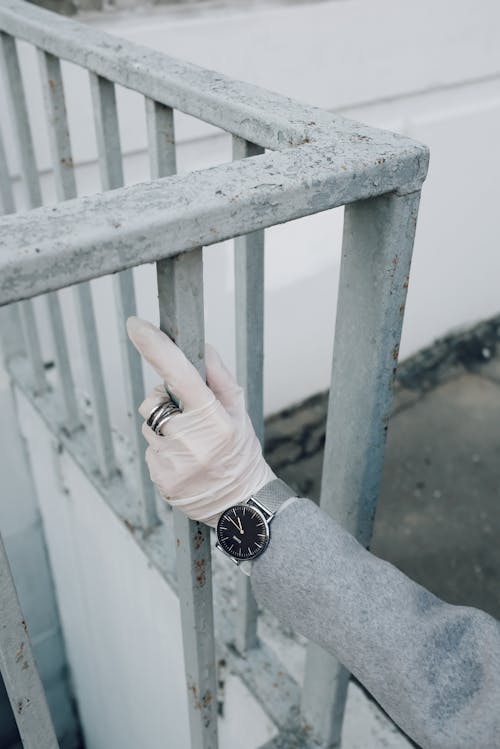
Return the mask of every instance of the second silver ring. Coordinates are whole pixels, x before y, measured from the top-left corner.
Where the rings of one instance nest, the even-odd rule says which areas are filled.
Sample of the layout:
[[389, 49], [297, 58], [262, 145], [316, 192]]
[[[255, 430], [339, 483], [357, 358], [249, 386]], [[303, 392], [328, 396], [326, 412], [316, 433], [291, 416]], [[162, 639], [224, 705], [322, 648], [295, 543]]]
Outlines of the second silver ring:
[[170, 399], [159, 404], [153, 408], [147, 420], [147, 425], [160, 436], [162, 436], [160, 431], [163, 425], [176, 415], [182, 413], [181, 409]]

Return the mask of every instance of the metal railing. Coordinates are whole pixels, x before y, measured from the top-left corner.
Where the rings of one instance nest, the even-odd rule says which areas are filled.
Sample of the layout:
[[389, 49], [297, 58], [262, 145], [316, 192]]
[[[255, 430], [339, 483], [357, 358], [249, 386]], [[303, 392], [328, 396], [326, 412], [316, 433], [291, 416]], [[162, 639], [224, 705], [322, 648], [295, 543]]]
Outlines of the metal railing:
[[[125, 318], [136, 311], [132, 267], [156, 261], [161, 325], [203, 373], [203, 288], [202, 247], [235, 237], [237, 372], [257, 434], [262, 440], [263, 300], [264, 228], [345, 204], [341, 272], [320, 506], [367, 544], [370, 537], [388, 423], [421, 186], [428, 167], [428, 148], [406, 137], [369, 127], [135, 45], [18, 0], [4, 0], [0, 6], [1, 43], [4, 73], [19, 149], [22, 177], [31, 210], [16, 214], [4, 152], [0, 142], [0, 194], [5, 215], [0, 221], [0, 304], [7, 305], [3, 312], [3, 348], [9, 371], [104, 498], [133, 531], [137, 542], [180, 596], [192, 748], [217, 747], [216, 655], [223, 655], [230, 669], [240, 676], [284, 735], [302, 736], [303, 748], [314, 738], [323, 747], [339, 742], [349, 674], [334, 659], [312, 643], [308, 648], [304, 685], [299, 686], [273, 651], [257, 638], [258, 612], [247, 577], [237, 579], [238, 619], [231, 619], [215, 577], [213, 590], [209, 528], [159, 506], [144, 465], [136, 405], [145, 397], [140, 358], [124, 338]], [[134, 476], [123, 467], [112, 432], [89, 280], [112, 273], [130, 421], [129, 436], [136, 456]], [[77, 198], [60, 59], [89, 70], [103, 193]], [[16, 39], [24, 40], [37, 48], [59, 204], [43, 208]], [[174, 108], [227, 131], [233, 135], [233, 162], [177, 177], [173, 119]], [[115, 83], [144, 95], [152, 181], [124, 188]], [[92, 403], [91, 423], [75, 408], [74, 385], [58, 290], [69, 285], [73, 290], [85, 360], [92, 363], [87, 374]], [[45, 294], [54, 344], [58, 385], [48, 384], [31, 298]], [[18, 691], [17, 676], [4, 672], [8, 693]], [[218, 600], [214, 637], [213, 594]], [[36, 747], [54, 746], [51, 738]]]

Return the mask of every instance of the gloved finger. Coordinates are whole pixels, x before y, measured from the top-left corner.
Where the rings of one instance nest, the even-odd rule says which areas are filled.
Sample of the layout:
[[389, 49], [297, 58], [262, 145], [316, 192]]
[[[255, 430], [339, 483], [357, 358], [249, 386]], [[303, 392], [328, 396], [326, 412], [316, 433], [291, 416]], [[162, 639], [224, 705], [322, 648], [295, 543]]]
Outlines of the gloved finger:
[[156, 485], [163, 499], [170, 502], [170, 497], [168, 494], [169, 489], [164, 485], [163, 478], [166, 472], [170, 475], [173, 468], [169, 463], [168, 459], [160, 458], [151, 446], [146, 449], [145, 456], [145, 461], [148, 467], [151, 479]]
[[[152, 428], [148, 426], [146, 422], [143, 422], [141, 429], [143, 435], [146, 441], [155, 453], [157, 453], [161, 451], [165, 445], [164, 437], [154, 432]], [[167, 424], [162, 427], [162, 435], [166, 428]]]
[[215, 348], [209, 344], [205, 345], [205, 363], [207, 384], [218, 399], [231, 414], [245, 407], [244, 391], [238, 384], [231, 373], [227, 368]]
[[200, 407], [212, 399], [212, 393], [203, 380], [196, 369], [170, 338], [157, 327], [148, 322], [133, 316], [127, 319], [127, 331], [130, 339], [141, 354], [153, 367], [166, 384], [170, 391], [181, 400], [186, 410]]

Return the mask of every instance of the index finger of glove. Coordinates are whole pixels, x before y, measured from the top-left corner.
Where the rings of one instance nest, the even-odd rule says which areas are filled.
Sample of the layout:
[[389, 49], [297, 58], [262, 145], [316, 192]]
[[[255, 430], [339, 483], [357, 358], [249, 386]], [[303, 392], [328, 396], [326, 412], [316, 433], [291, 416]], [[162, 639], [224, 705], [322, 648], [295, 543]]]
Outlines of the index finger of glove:
[[142, 355], [162, 378], [173, 395], [181, 399], [184, 409], [190, 410], [204, 405], [213, 399], [213, 394], [205, 383], [196, 369], [170, 338], [158, 328], [150, 323], [135, 317], [129, 317], [127, 321], [127, 330], [130, 340]]

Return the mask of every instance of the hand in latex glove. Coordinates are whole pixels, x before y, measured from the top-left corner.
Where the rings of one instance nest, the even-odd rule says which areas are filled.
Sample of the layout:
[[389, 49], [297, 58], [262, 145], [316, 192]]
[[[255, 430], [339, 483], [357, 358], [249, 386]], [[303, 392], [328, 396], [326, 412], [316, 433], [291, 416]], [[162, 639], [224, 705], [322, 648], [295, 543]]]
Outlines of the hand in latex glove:
[[127, 321], [128, 335], [138, 350], [163, 379], [172, 395], [182, 401], [183, 413], [172, 417], [162, 428], [162, 437], [145, 424], [153, 408], [166, 398], [163, 384], [156, 387], [140, 406], [139, 411], [146, 421], [141, 429], [149, 446], [146, 451], [146, 458], [151, 478], [161, 494], [172, 506], [180, 508], [189, 517], [215, 527], [219, 516], [228, 507], [246, 499], [276, 477], [262, 456], [261, 448], [245, 408], [244, 394], [224, 365], [215, 349], [208, 345], [205, 349], [206, 385], [195, 368], [168, 336], [151, 324], [131, 316]]

